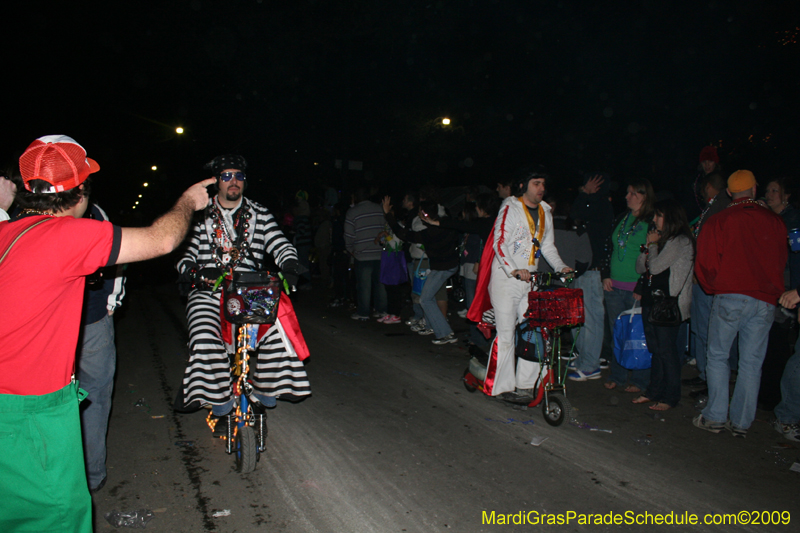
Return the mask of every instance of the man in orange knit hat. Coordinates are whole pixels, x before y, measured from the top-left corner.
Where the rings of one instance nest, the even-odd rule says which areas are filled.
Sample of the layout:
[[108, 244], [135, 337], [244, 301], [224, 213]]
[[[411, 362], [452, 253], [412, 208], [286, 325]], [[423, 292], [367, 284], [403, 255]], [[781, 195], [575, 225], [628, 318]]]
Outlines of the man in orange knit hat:
[[[726, 429], [736, 437], [743, 437], [754, 420], [762, 366], [775, 307], [784, 289], [783, 272], [787, 257], [786, 226], [781, 218], [755, 200], [757, 184], [753, 172], [739, 169], [730, 176], [727, 183], [732, 202], [725, 210], [709, 218], [699, 235], [695, 268], [696, 277], [705, 291], [714, 296], [710, 315], [706, 375], [709, 392], [708, 406], [693, 420], [694, 426], [716, 433]], [[739, 337], [739, 359], [737, 380], [729, 408], [729, 352], [738, 333]]]

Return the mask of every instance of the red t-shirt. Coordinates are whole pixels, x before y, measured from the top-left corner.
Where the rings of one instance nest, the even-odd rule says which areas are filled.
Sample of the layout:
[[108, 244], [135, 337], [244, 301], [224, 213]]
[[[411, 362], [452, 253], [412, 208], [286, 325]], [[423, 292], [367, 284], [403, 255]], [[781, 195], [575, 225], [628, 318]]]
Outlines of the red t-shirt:
[[[3, 300], [0, 313], [0, 394], [29, 395], [44, 395], [68, 385], [73, 374], [83, 304], [85, 277], [101, 267], [115, 263], [118, 256], [122, 230], [108, 222], [68, 217], [55, 217], [31, 229], [16, 242], [0, 266], [0, 290]], [[33, 223], [47, 217], [35, 216], [12, 222], [0, 222], [0, 257], [19, 233]]]

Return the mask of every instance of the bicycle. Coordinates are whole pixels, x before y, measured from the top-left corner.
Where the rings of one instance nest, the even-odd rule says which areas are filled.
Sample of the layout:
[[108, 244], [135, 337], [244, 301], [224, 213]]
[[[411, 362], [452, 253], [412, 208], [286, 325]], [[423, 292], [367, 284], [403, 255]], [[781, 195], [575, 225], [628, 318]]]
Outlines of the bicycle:
[[[250, 399], [254, 391], [250, 375], [250, 354], [256, 351], [259, 327], [263, 324], [273, 324], [277, 317], [282, 289], [289, 293], [289, 287], [280, 274], [265, 272], [234, 272], [224, 287], [221, 304], [226, 320], [236, 327], [231, 364], [232, 388], [234, 408], [226, 417], [227, 427], [225, 435], [221, 437], [226, 441], [226, 454], [235, 454], [237, 471], [247, 473], [254, 471], [262, 453], [266, 450], [266, 440], [268, 431], [266, 409]], [[207, 419], [212, 431], [221, 418], [213, 421], [211, 413]]]

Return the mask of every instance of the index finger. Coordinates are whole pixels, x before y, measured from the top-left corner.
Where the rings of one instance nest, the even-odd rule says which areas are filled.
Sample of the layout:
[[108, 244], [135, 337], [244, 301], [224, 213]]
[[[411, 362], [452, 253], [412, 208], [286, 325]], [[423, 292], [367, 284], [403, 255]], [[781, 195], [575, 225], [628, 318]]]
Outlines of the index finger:
[[216, 177], [213, 177], [205, 179], [198, 183], [198, 185], [202, 185], [202, 186], [206, 187], [215, 183], [216, 181]]

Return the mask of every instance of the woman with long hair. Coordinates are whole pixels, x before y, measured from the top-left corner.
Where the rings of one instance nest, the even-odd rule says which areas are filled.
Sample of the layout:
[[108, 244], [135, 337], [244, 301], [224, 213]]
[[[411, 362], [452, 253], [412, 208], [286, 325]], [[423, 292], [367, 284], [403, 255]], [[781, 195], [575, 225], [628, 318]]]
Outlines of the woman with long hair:
[[676, 297], [681, 322], [689, 318], [691, 302], [692, 272], [694, 257], [694, 239], [684, 210], [675, 200], [663, 200], [654, 205], [654, 223], [647, 235], [646, 245], [638, 256], [635, 269], [644, 276], [641, 292], [643, 325], [648, 349], [652, 355], [649, 385], [644, 393], [632, 401], [637, 404], [656, 402], [648, 408], [657, 411], [667, 410], [678, 405], [681, 393], [681, 361], [677, 346], [679, 323], [672, 325], [657, 325], [652, 322], [651, 311], [658, 297]]
[[611, 374], [604, 386], [610, 390], [624, 385], [625, 392], [640, 393], [645, 390], [649, 382], [650, 369], [630, 371], [630, 384], [625, 387], [629, 379], [628, 370], [621, 366], [613, 356], [613, 332], [616, 319], [622, 311], [632, 308], [637, 297], [633, 293], [640, 275], [636, 271], [636, 263], [640, 247], [645, 244], [652, 217], [655, 193], [651, 184], [647, 179], [637, 179], [630, 183], [625, 197], [628, 209], [615, 221], [609, 241], [606, 246], [606, 256], [601, 268], [607, 329], [607, 334], [604, 340], [603, 351], [606, 360], [610, 360]]

